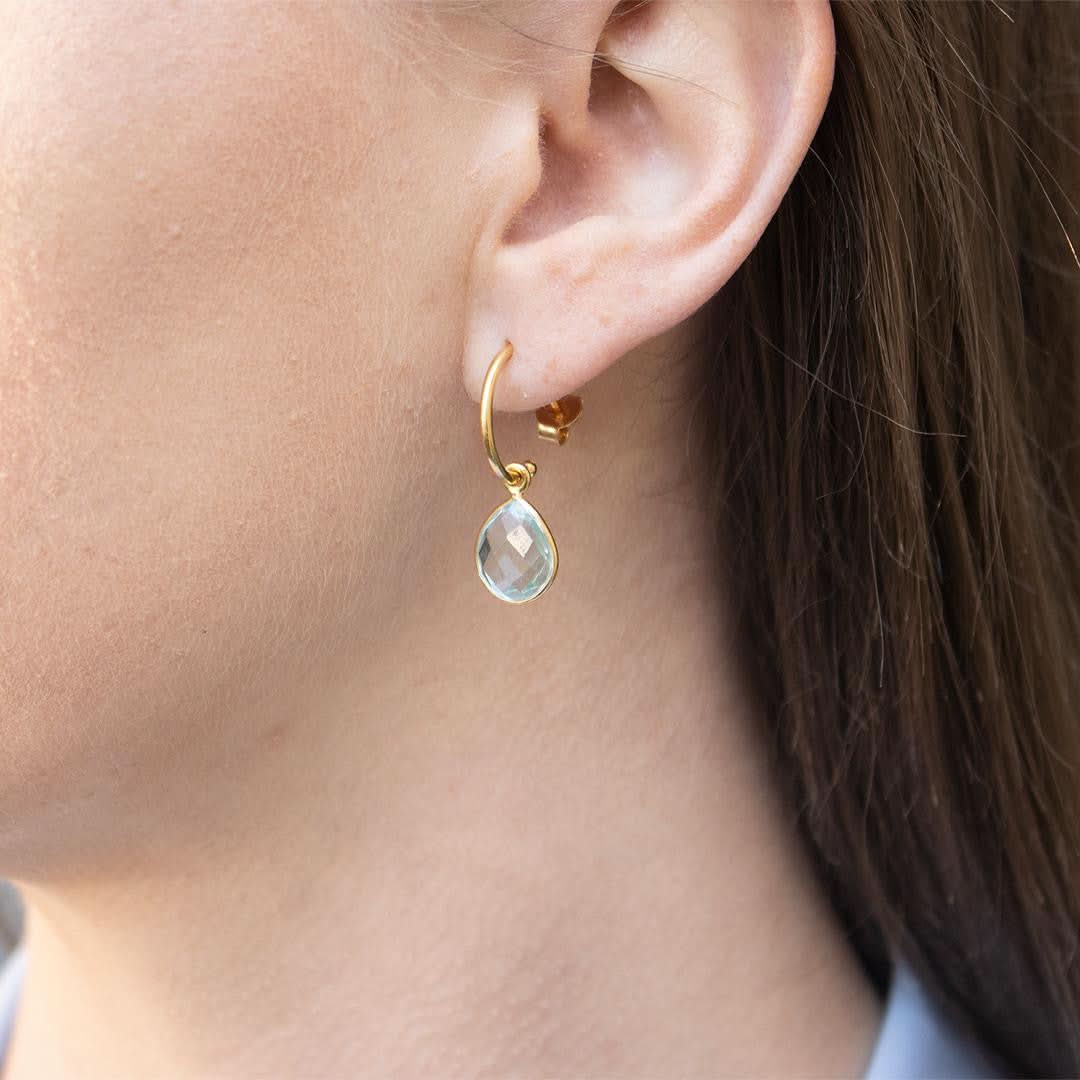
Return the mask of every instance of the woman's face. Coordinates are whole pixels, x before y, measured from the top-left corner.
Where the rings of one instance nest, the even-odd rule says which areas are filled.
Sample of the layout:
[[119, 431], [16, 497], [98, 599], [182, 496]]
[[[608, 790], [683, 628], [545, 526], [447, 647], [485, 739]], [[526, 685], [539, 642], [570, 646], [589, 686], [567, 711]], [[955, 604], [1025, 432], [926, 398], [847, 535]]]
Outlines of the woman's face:
[[0, 609], [1, 822], [34, 783], [41, 802], [106, 761], [116, 770], [138, 755], [172, 753], [192, 728], [287, 673], [299, 655], [328, 655], [338, 634], [362, 641], [365, 624], [379, 621], [472, 538], [455, 536], [436, 548], [417, 541], [440, 530], [437, 490], [450, 480], [447, 447], [473, 443], [475, 419], [460, 386], [464, 282], [446, 269], [463, 265], [477, 225], [475, 149], [484, 106], [484, 64], [464, 65], [449, 38], [419, 59], [412, 43], [434, 30], [424, 9], [403, 5], [213, 2], [122, 4], [109, 0], [0, 0]]

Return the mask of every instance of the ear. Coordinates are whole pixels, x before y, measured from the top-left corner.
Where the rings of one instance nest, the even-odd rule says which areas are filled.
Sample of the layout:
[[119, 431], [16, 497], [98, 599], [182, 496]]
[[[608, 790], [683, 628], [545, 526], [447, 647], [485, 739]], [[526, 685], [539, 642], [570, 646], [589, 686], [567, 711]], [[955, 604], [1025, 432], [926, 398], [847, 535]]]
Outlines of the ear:
[[478, 400], [487, 365], [507, 337], [515, 345], [515, 359], [501, 375], [497, 403], [502, 409], [531, 409], [577, 389], [627, 352], [681, 322], [718, 291], [751, 251], [779, 204], [809, 147], [831, 88], [835, 50], [832, 17], [827, 0], [774, 3], [763, 0], [638, 0], [628, 3], [577, 0], [547, 11], [543, 26], [526, 25], [532, 7], [523, 5], [514, 27], [531, 55], [516, 71], [511, 103], [499, 112], [481, 164], [489, 177], [490, 209], [470, 267], [464, 375], [469, 395]]

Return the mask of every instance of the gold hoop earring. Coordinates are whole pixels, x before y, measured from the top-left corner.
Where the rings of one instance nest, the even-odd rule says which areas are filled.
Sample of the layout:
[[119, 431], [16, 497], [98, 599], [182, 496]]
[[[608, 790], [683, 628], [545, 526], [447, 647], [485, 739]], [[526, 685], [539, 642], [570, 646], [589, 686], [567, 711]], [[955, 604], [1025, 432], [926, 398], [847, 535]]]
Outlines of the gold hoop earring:
[[[496, 379], [515, 351], [507, 340], [490, 363], [483, 385], [480, 412], [482, 438], [491, 468], [511, 495], [490, 514], [479, 531], [476, 546], [476, 566], [480, 579], [492, 594], [501, 600], [516, 604], [526, 603], [539, 597], [554, 580], [558, 566], [558, 550], [553, 535], [540, 514], [523, 495], [536, 473], [536, 465], [532, 461], [503, 463], [495, 443], [492, 414]], [[539, 436], [560, 445], [566, 441], [570, 427], [581, 414], [583, 406], [580, 396], [571, 395], [536, 409]]]

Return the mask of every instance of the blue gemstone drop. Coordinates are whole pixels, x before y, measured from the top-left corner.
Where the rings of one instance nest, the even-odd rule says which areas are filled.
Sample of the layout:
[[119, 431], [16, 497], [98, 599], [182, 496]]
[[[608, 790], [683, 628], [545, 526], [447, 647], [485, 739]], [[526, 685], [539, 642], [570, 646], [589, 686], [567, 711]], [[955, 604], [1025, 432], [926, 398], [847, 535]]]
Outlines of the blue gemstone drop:
[[500, 599], [513, 603], [522, 603], [534, 598], [544, 591], [554, 578], [557, 565], [557, 554], [551, 535], [539, 514], [532, 505], [521, 496], [514, 496], [496, 509], [483, 525], [478, 536], [476, 557], [480, 577], [489, 590]]

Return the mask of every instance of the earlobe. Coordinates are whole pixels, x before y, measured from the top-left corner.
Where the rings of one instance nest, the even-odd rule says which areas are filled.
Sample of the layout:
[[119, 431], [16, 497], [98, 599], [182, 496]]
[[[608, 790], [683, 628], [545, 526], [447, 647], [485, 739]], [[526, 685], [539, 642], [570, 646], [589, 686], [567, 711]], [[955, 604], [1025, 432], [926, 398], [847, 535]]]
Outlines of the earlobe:
[[[775, 3], [735, 0], [694, 5], [676, 0], [648, 0], [603, 11], [602, 31], [595, 4], [574, 5], [557, 46], [536, 44], [535, 62], [521, 78], [535, 79], [535, 110], [518, 109], [513, 125], [501, 118], [507, 174], [471, 268], [464, 374], [467, 391], [478, 401], [486, 364], [505, 338], [514, 341], [517, 358], [496, 399], [500, 409], [532, 409], [578, 388], [627, 352], [686, 319], [723, 285], [757, 243], [810, 146], [831, 87], [834, 58], [832, 19], [827, 0]], [[567, 54], [566, 34], [589, 35]]]

